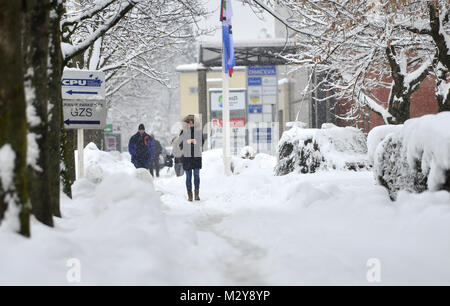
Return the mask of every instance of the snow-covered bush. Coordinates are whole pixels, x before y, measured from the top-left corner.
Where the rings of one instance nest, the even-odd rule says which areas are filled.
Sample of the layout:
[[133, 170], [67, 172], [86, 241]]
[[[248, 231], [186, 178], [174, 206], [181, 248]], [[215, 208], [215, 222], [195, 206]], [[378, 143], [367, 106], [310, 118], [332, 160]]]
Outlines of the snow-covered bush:
[[398, 191], [403, 190], [420, 193], [426, 190], [436, 191], [439, 190], [445, 190], [450, 191], [450, 112], [443, 112], [436, 115], [427, 115], [420, 118], [410, 119], [396, 132], [389, 134], [378, 146], [375, 152], [374, 163], [374, 174], [376, 179], [379, 184], [387, 188], [392, 199], [395, 200]]
[[327, 170], [331, 169], [344, 170], [352, 170], [367, 169], [368, 165], [367, 158], [367, 148], [365, 135], [358, 129], [351, 127], [347, 127], [343, 128], [330, 125], [326, 125], [321, 129], [305, 129], [295, 126], [283, 133], [278, 149], [278, 163], [275, 169], [276, 175], [284, 175], [296, 171], [303, 173], [313, 173], [319, 170]]
[[250, 146], [246, 146], [242, 148], [240, 152], [240, 157], [244, 159], [254, 159], [256, 154], [256, 152], [253, 148], [253, 147]]
[[381, 125], [383, 126], [378, 126], [372, 129], [369, 133], [367, 138], [368, 154], [368, 158], [369, 164], [373, 166], [374, 160], [374, 155], [376, 150], [378, 146], [389, 134], [394, 133], [398, 131], [402, 128], [402, 125]]

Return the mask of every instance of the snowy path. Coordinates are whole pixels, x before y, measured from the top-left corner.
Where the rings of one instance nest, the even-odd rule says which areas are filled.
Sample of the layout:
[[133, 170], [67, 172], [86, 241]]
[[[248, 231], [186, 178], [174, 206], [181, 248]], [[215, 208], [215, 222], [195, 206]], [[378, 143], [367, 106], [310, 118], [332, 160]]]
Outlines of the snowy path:
[[375, 185], [371, 172], [330, 172], [311, 175], [290, 175], [283, 177], [274, 177], [268, 160], [254, 161], [264, 166], [245, 169], [242, 174], [228, 178], [223, 176], [218, 161], [213, 159], [214, 164], [202, 171], [201, 193], [202, 201], [190, 203], [186, 200], [184, 178], [161, 178], [155, 182], [156, 189], [161, 192], [165, 215], [185, 220], [193, 224], [198, 236], [196, 252], [205, 256], [204, 263], [223, 277], [213, 283], [220, 284], [255, 285], [326, 284], [366, 284], [367, 262], [371, 257], [381, 261], [384, 284], [450, 283], [450, 245], [447, 240], [450, 229], [450, 195], [444, 192], [419, 195], [404, 194], [397, 203], [390, 202], [384, 189]]
[[148, 171], [135, 170], [127, 155], [102, 152], [89, 145], [85, 150], [87, 178], [76, 182], [73, 187], [74, 199], [62, 198], [62, 211], [64, 218], [56, 220], [55, 228], [49, 228], [33, 220], [31, 239], [25, 239], [9, 230], [6, 222], [0, 228], [0, 284], [72, 285], [67, 278], [69, 260], [74, 259], [80, 263], [81, 285], [249, 285], [356, 284], [367, 285], [367, 260], [377, 258], [381, 265], [381, 284], [450, 284], [450, 196], [449, 192], [425, 193], [420, 195], [400, 194], [397, 202], [391, 203], [384, 188], [375, 185], [371, 172], [325, 172], [309, 175], [292, 174], [281, 177], [273, 176], [274, 158], [259, 154], [254, 161], [246, 161], [248, 167], [238, 167], [240, 174], [225, 178], [219, 150], [205, 152], [201, 174], [201, 201], [192, 203], [186, 200], [184, 177], [165, 176], [154, 181], [154, 189]]
[[[218, 226], [224, 219], [232, 217], [233, 213], [211, 207], [213, 202], [218, 203], [226, 203], [226, 196], [231, 203], [232, 199], [227, 193], [224, 197], [215, 196], [213, 200], [208, 200], [209, 193], [206, 192], [206, 196], [202, 194], [202, 202], [189, 203], [186, 199], [186, 195], [183, 193], [174, 194], [166, 193], [161, 198], [166, 205], [165, 212], [168, 216], [176, 216], [191, 221], [194, 226], [200, 239], [200, 248], [199, 252], [203, 254], [202, 248], [207, 246], [208, 243], [213, 243], [215, 247], [231, 250], [232, 256], [228, 257], [220, 257], [216, 259], [219, 264], [219, 273], [222, 273], [226, 281], [231, 284], [250, 285], [265, 285], [266, 283], [262, 275], [259, 260], [265, 256], [267, 252], [262, 248], [248, 240], [234, 236]], [[173, 178], [165, 182], [161, 181], [157, 181], [157, 187], [163, 188], [163, 183], [173, 184]], [[202, 241], [205, 238], [206, 242]]]

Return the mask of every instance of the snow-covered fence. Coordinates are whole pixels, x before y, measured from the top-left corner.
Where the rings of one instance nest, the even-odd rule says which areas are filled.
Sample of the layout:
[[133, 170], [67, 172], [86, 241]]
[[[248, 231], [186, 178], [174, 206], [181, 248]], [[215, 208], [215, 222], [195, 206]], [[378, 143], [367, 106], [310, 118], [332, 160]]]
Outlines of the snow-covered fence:
[[302, 173], [313, 173], [319, 170], [359, 170], [368, 168], [366, 136], [359, 130], [352, 127], [347, 127], [343, 128], [328, 124], [319, 129], [304, 129], [295, 125], [289, 130], [284, 132], [279, 144], [278, 151], [278, 162], [275, 171], [275, 175], [285, 175], [294, 171]]
[[402, 190], [419, 193], [428, 190], [434, 191], [441, 190], [445, 190], [450, 191], [450, 112], [443, 112], [436, 115], [427, 115], [420, 118], [411, 119], [405, 122], [405, 124], [392, 133], [388, 134], [381, 143], [379, 143], [374, 154], [374, 174], [378, 183], [388, 189], [391, 199], [395, 200], [397, 195], [398, 191]]

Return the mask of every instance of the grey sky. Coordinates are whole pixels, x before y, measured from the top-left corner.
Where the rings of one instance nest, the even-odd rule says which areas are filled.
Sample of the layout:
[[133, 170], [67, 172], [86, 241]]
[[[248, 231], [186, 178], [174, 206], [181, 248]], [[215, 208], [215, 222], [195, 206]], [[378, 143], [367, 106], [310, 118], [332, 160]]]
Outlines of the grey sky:
[[[266, 13], [256, 15], [249, 6], [248, 4], [244, 4], [239, 0], [231, 0], [234, 15], [232, 20], [233, 26], [233, 35], [235, 41], [252, 40], [268, 38], [275, 38], [274, 20], [273, 17]], [[213, 13], [204, 20], [200, 25], [205, 25], [210, 28], [216, 28], [214, 35], [201, 37], [201, 40], [206, 41], [221, 41], [221, 33], [220, 28], [221, 24], [219, 20], [220, 12], [219, 11], [221, 0], [204, 0], [205, 5], [209, 11], [213, 11]]]

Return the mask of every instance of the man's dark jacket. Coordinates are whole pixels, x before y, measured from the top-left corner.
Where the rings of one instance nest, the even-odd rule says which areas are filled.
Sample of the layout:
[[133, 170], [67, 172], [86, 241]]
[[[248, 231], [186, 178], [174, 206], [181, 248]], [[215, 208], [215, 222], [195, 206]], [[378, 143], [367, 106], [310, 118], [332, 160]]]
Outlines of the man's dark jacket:
[[148, 165], [152, 161], [153, 153], [155, 149], [155, 143], [152, 137], [145, 133], [141, 134], [138, 132], [130, 138], [129, 145], [129, 152], [133, 158], [131, 160], [135, 166], [137, 162], [140, 165]]

